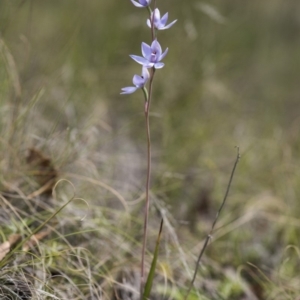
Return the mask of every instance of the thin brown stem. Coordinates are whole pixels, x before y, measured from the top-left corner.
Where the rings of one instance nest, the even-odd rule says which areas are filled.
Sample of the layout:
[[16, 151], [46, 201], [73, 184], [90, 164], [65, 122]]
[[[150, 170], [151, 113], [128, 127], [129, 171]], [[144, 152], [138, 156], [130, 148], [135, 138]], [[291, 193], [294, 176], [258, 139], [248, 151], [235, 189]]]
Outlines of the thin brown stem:
[[211, 229], [205, 240], [204, 244], [201, 250], [197, 260], [195, 269], [193, 277], [186, 295], [184, 299], [187, 300], [195, 281], [202, 257], [208, 245], [210, 239], [211, 239], [213, 231], [218, 219], [227, 199], [231, 186], [234, 174], [238, 163], [240, 158], [239, 147], [237, 147], [237, 154], [236, 158], [231, 174], [223, 200], [221, 206], [220, 206], [212, 225]]
[[[151, 143], [150, 122], [149, 115], [152, 96], [153, 85], [153, 81], [155, 73], [155, 68], [152, 68], [149, 85], [149, 91], [148, 98], [145, 103], [145, 121], [146, 125], [147, 147], [147, 168], [146, 191], [146, 198], [144, 214], [144, 221], [143, 242], [142, 249], [141, 268], [141, 272], [140, 295], [140, 299], [143, 300], [143, 293], [145, 282], [145, 256], [147, 239], [148, 231], [148, 226], [149, 212], [150, 202], [149, 195], [150, 189], [151, 167]], [[151, 9], [149, 9], [150, 18], [151, 24], [151, 31], [152, 43], [155, 39], [154, 16], [154, 11], [156, 7], [156, 0], [154, 0], [154, 7], [151, 19]]]
[[148, 98], [145, 104], [145, 120], [146, 124], [147, 146], [147, 168], [146, 191], [146, 198], [144, 216], [144, 222], [143, 243], [142, 248], [141, 271], [141, 277], [140, 294], [140, 298], [143, 299], [143, 289], [145, 282], [144, 272], [145, 258], [146, 247], [148, 227], [149, 211], [150, 203], [149, 194], [150, 188], [151, 166], [151, 144], [150, 123], [149, 116], [152, 93], [153, 80], [155, 72], [155, 70], [153, 67], [152, 71], [149, 84], [149, 91]]

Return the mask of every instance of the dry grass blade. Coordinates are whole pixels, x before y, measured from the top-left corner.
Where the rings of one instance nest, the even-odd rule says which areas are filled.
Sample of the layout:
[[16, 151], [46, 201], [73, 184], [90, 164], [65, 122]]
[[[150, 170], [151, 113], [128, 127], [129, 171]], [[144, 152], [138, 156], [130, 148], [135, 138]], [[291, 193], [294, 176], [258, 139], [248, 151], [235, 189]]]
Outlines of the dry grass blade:
[[[47, 224], [59, 213], [72, 201], [75, 199], [75, 197], [74, 199], [75, 193], [72, 198], [69, 199], [66, 203], [61, 206], [48, 218], [39, 226], [34, 230], [32, 231], [30, 235], [20, 242], [18, 243], [14, 249], [14, 251], [17, 251], [19, 249], [29, 241], [32, 237], [34, 235], [37, 233]], [[4, 266], [11, 257], [12, 256], [14, 252], [12, 250], [3, 261], [0, 261], [0, 269]], [[62, 180], [59, 182], [57, 182], [55, 187], [54, 188], [54, 195], [55, 193], [55, 188]]]
[[8, 241], [5, 242], [0, 245], [0, 261], [6, 256], [15, 245], [19, 243], [21, 239], [21, 235], [17, 234], [12, 234], [14, 235], [9, 236]]
[[21, 95], [21, 86], [17, 68], [15, 61], [9, 49], [3, 40], [3, 39], [0, 38], [0, 52], [2, 55], [4, 59], [6, 66], [7, 71], [10, 77], [13, 84], [14, 90], [17, 97], [20, 97]]
[[50, 195], [55, 184], [57, 180], [58, 173], [53, 164], [50, 158], [46, 157], [42, 152], [35, 148], [31, 148], [27, 150], [29, 152], [26, 158], [29, 168], [29, 173], [35, 180], [39, 184], [40, 188], [31, 194], [26, 198], [31, 199], [38, 196], [42, 194]]
[[42, 231], [30, 237], [30, 239], [23, 245], [22, 249], [23, 251], [27, 251], [32, 248], [38, 245], [39, 241], [41, 240], [50, 234], [51, 230], [45, 230], [47, 231]]

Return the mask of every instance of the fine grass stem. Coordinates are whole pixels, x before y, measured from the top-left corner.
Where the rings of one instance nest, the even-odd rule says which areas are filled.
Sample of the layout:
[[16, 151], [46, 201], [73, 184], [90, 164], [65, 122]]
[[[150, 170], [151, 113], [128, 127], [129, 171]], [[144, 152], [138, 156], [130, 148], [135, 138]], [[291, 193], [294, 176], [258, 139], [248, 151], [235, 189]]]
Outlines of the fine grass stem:
[[[51, 215], [40, 225], [34, 230], [30, 232], [30, 234], [24, 239], [16, 245], [16, 247], [10, 251], [0, 263], [0, 269], [1, 269], [7, 264], [9, 260], [14, 254], [17, 251], [26, 243], [29, 241], [32, 236], [38, 232], [46, 225], [60, 212], [71, 202], [76, 199], [75, 196], [75, 192], [74, 195], [64, 204], [60, 207]], [[67, 181], [68, 182], [67, 180], [61, 180], [59, 181], [58, 181], [53, 189], [53, 193], [55, 194], [55, 190], [59, 183], [63, 181]]]
[[195, 269], [194, 274], [192, 279], [188, 290], [184, 299], [185, 300], [187, 300], [190, 293], [194, 285], [195, 280], [197, 275], [200, 264], [200, 262], [206, 249], [208, 245], [209, 241], [212, 237], [213, 232], [221, 212], [226, 202], [231, 186], [236, 168], [238, 163], [240, 159], [239, 147], [235, 147], [237, 148], [237, 154], [236, 159], [230, 176], [229, 183], [228, 181], [226, 192], [224, 196], [223, 200], [214, 220], [209, 233], [206, 238], [197, 260]]

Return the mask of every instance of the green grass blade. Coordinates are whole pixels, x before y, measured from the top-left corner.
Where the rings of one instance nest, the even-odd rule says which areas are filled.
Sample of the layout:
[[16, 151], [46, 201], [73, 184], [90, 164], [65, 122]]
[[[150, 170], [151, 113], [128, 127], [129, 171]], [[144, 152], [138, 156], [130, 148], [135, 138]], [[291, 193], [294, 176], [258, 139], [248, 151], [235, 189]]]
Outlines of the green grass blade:
[[156, 265], [158, 257], [158, 253], [161, 236], [163, 225], [163, 218], [161, 221], [159, 233], [157, 238], [156, 245], [151, 266], [147, 279], [143, 295], [143, 300], [149, 300], [150, 294], [155, 273]]

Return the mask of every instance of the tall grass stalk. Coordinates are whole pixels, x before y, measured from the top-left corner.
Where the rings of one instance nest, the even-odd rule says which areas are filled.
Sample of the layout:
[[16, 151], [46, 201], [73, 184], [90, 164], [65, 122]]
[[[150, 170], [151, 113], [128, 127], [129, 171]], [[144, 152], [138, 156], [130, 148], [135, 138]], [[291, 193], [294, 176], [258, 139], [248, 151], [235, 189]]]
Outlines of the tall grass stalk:
[[195, 280], [197, 275], [200, 264], [200, 262], [206, 249], [208, 245], [209, 241], [212, 237], [213, 232], [221, 212], [226, 202], [231, 186], [235, 171], [238, 163], [240, 159], [239, 147], [235, 147], [237, 148], [237, 154], [236, 158], [230, 177], [224, 197], [220, 207], [212, 224], [211, 229], [209, 233], [206, 238], [197, 260], [195, 269], [194, 274], [184, 300], [187, 300], [190, 293], [194, 285]]

